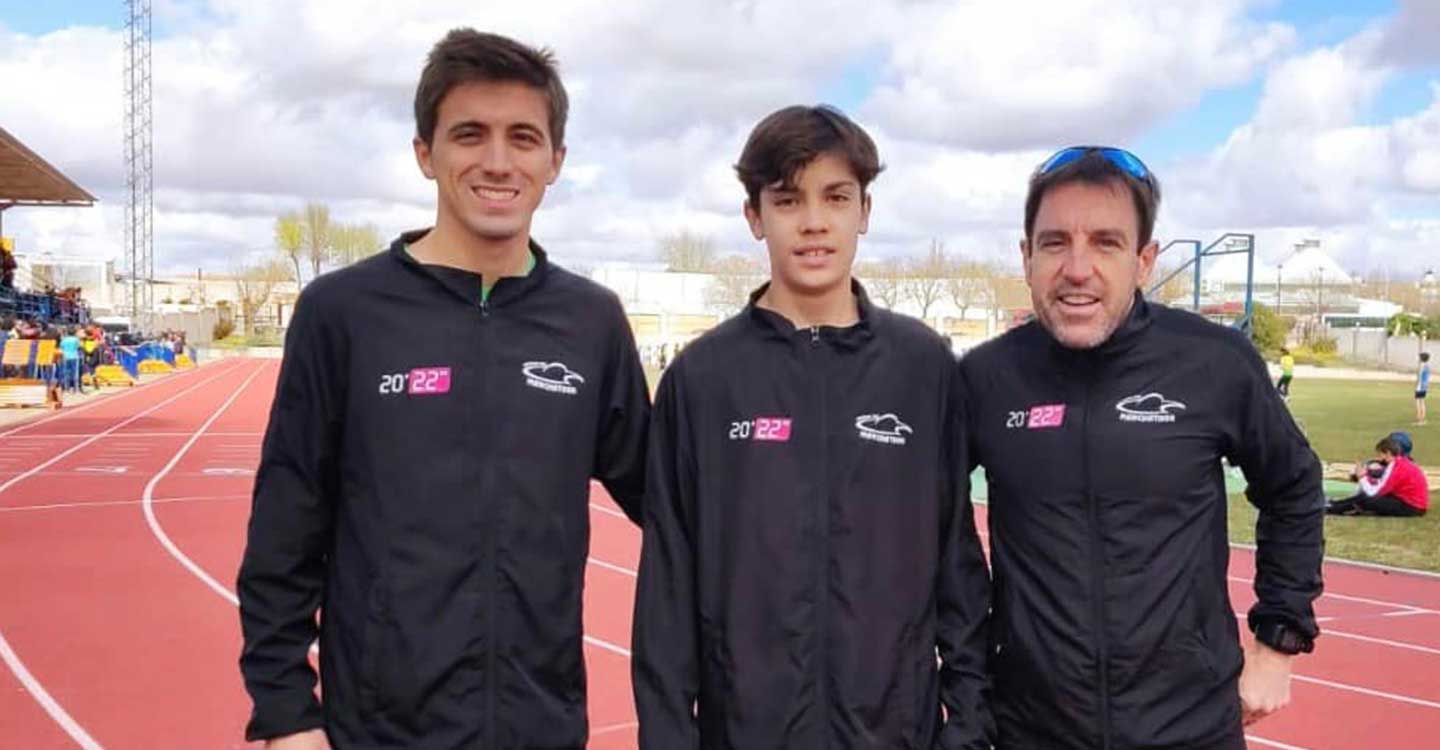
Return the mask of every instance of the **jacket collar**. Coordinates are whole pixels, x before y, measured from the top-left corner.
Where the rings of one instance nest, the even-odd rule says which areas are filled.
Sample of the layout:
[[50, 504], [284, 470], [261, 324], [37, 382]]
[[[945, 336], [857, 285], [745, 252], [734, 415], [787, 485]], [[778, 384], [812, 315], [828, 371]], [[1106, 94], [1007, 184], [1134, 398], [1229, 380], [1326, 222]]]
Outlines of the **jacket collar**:
[[874, 337], [874, 307], [860, 282], [852, 277], [851, 288], [857, 303], [858, 319], [856, 323], [847, 327], [819, 326], [799, 329], [785, 316], [759, 306], [758, 301], [771, 286], [768, 281], [752, 292], [744, 313], [752, 323], [772, 337], [791, 341], [798, 340], [804, 336], [815, 336], [839, 348], [854, 350], [862, 347]]
[[[392, 242], [389, 251], [391, 257], [404, 266], [427, 276], [468, 303], [478, 305], [480, 301], [480, 286], [485, 280], [478, 274], [460, 269], [422, 264], [408, 252], [407, 247], [429, 234], [430, 228], [404, 232]], [[490, 307], [500, 306], [514, 301], [542, 284], [552, 268], [546, 252], [532, 237], [529, 241], [529, 249], [535, 260], [534, 266], [525, 277], [504, 277], [496, 282], [486, 304]]]

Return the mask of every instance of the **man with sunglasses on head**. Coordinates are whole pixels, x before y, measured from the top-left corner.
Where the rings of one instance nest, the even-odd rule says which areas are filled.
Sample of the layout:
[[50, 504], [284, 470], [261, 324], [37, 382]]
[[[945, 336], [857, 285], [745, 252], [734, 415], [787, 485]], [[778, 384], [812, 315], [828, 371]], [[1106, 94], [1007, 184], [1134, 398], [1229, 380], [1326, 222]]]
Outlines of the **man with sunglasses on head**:
[[[1244, 750], [1243, 727], [1287, 705], [1292, 656], [1309, 651], [1318, 632], [1311, 602], [1320, 595], [1324, 501], [1319, 463], [1272, 386], [1256, 349], [1240, 332], [1148, 301], [1141, 292], [1153, 268], [1158, 247], [1152, 236], [1161, 188], [1140, 159], [1120, 149], [1075, 146], [1044, 161], [1030, 179], [1021, 252], [1036, 319], [970, 352], [960, 363], [966, 392], [970, 462], [987, 471], [994, 583], [990, 659], [998, 749], [1097, 750], [1114, 748]], [[1254, 584], [1257, 599], [1247, 617], [1255, 642], [1243, 650], [1228, 588], [1227, 502], [1221, 459], [1244, 470], [1249, 501], [1259, 509]]]

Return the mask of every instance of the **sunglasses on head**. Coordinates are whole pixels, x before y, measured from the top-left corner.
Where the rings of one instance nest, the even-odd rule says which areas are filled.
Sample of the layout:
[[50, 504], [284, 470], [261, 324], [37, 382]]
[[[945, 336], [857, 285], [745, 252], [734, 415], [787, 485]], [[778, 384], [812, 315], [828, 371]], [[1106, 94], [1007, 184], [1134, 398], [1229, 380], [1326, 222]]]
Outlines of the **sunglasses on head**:
[[1038, 177], [1042, 176], [1073, 162], [1093, 152], [1098, 153], [1111, 163], [1138, 180], [1145, 181], [1151, 178], [1151, 173], [1140, 159], [1126, 150], [1112, 147], [1092, 146], [1073, 146], [1058, 151], [1041, 164], [1036, 173]]

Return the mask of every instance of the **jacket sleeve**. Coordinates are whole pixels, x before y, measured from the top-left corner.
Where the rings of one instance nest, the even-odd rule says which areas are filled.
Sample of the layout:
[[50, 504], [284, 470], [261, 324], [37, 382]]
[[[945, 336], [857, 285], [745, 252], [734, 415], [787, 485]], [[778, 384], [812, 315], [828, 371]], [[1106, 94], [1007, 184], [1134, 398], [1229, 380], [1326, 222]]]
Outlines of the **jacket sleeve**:
[[631, 520], [638, 525], [642, 524], [646, 444], [650, 415], [650, 400], [644, 372], [629, 324], [617, 302], [614, 306], [613, 339], [605, 381], [606, 387], [600, 407], [600, 421], [592, 476], [600, 480], [612, 497]]
[[316, 675], [307, 657], [317, 634], [316, 613], [321, 601], [335, 502], [335, 456], [338, 439], [338, 387], [334, 379], [344, 366], [324, 360], [333, 354], [327, 335], [316, 319], [315, 300], [301, 297], [287, 333], [285, 352], [256, 476], [246, 545], [237, 582], [243, 641], [240, 668], [254, 708], [245, 732], [248, 740], [266, 739], [324, 726], [322, 711], [315, 693]]
[[988, 633], [990, 598], [990, 576], [977, 533], [970, 494], [966, 389], [957, 363], [953, 371], [947, 409], [947, 433], [942, 454], [945, 465], [941, 473], [946, 486], [942, 488], [951, 512], [943, 527], [941, 566], [937, 580], [937, 643], [941, 664], [941, 697], [946, 716], [937, 747], [946, 750], [988, 750], [996, 734], [988, 704], [990, 688], [987, 669]]
[[1247, 341], [1239, 348], [1245, 361], [1234, 371], [1240, 382], [1231, 379], [1238, 401], [1230, 437], [1229, 460], [1241, 468], [1247, 480], [1246, 496], [1259, 511], [1256, 527], [1256, 568], [1254, 587], [1258, 599], [1249, 612], [1249, 625], [1253, 629], [1262, 621], [1279, 620], [1312, 638], [1319, 634], [1312, 603], [1322, 592], [1323, 525], [1325, 504], [1319, 460], [1296, 425], [1283, 401], [1269, 383], [1262, 359]]
[[632, 678], [639, 728], [640, 750], [699, 750], [696, 704], [699, 691], [699, 618], [696, 594], [695, 535], [695, 465], [681, 402], [680, 367], [678, 362], [664, 374], [657, 396], [649, 448], [643, 543], [635, 603]]

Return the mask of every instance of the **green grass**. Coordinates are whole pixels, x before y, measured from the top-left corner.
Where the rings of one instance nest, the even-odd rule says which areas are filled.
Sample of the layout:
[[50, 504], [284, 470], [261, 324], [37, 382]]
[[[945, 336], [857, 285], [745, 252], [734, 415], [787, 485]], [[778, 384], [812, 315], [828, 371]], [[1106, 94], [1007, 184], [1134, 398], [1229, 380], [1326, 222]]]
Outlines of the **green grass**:
[[[1350, 517], [1326, 516], [1326, 556], [1378, 563], [1400, 567], [1440, 572], [1440, 510], [1418, 518]], [[1257, 511], [1241, 494], [1230, 495], [1229, 520], [1230, 537], [1232, 542], [1253, 543]]]
[[267, 332], [249, 336], [233, 335], [214, 341], [209, 345], [214, 348], [231, 349], [236, 349], [254, 347], [275, 347], [283, 345], [283, 336], [277, 332]]
[[1290, 407], [1318, 455], [1326, 462], [1350, 463], [1373, 455], [1375, 442], [1396, 429], [1410, 433], [1415, 444], [1414, 457], [1417, 463], [1432, 468], [1440, 467], [1440, 399], [1431, 399], [1431, 411], [1436, 411], [1425, 426], [1414, 426], [1413, 383], [1390, 381], [1313, 380], [1298, 379], [1292, 384]]

